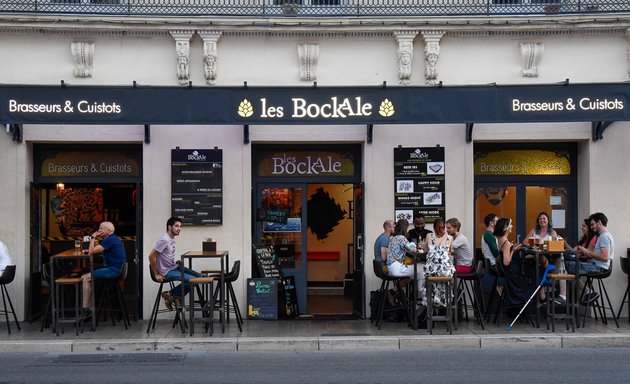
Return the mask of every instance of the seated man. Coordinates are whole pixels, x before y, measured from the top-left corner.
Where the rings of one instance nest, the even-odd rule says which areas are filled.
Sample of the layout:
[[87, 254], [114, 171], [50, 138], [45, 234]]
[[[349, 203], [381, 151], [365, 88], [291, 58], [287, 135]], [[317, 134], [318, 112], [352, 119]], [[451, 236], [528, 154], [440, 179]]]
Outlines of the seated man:
[[[88, 252], [91, 255], [103, 253], [104, 267], [94, 271], [94, 279], [113, 278], [119, 274], [122, 266], [126, 261], [126, 255], [124, 247], [119, 237], [114, 234], [115, 228], [111, 222], [102, 222], [97, 231], [92, 234]], [[83, 282], [82, 286], [83, 290], [83, 307], [86, 317], [90, 315], [92, 286], [91, 281], [92, 276], [88, 273], [82, 276]], [[96, 244], [96, 237], [101, 237], [103, 240]]]
[[[610, 268], [610, 263], [613, 258], [615, 251], [615, 243], [613, 237], [607, 229], [607, 224], [608, 220], [604, 213], [598, 212], [589, 216], [590, 227], [598, 236], [594, 249], [592, 250], [580, 245], [576, 247], [579, 255], [581, 255], [586, 259], [591, 261], [579, 261], [579, 274], [582, 275], [588, 273], [596, 273], [606, 271]], [[583, 303], [595, 301], [599, 296], [597, 292], [591, 291], [588, 287], [587, 291], [582, 299]], [[572, 273], [576, 273], [576, 261], [570, 260], [565, 260], [565, 264], [567, 272]]]
[[149, 261], [157, 282], [170, 281], [180, 281], [182, 270], [184, 271], [184, 291], [182, 292], [181, 284], [170, 291], [164, 291], [162, 294], [166, 307], [171, 311], [175, 307], [181, 307], [183, 297], [187, 294], [190, 289], [190, 278], [203, 276], [201, 274], [184, 266], [177, 264], [175, 256], [175, 242], [174, 237], [180, 234], [182, 223], [181, 219], [176, 217], [172, 217], [167, 220], [166, 227], [166, 231], [156, 243], [153, 250], [149, 253]]

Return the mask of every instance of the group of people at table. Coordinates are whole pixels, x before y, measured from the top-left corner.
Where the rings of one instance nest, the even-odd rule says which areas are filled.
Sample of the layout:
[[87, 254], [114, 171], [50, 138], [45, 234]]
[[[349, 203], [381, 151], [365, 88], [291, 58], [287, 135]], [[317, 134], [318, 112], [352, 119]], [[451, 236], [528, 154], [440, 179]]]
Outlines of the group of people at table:
[[[472, 272], [474, 264], [474, 256], [467, 239], [460, 231], [461, 225], [457, 218], [435, 220], [432, 231], [425, 229], [425, 217], [418, 216], [413, 219], [413, 228], [407, 232], [408, 225], [407, 220], [386, 220], [383, 225], [384, 232], [377, 237], [374, 246], [375, 260], [382, 263], [385, 271], [391, 276], [412, 278], [415, 270], [416, 276], [418, 299], [426, 306], [425, 275], [444, 276]], [[527, 263], [525, 255], [532, 250], [533, 238], [541, 243], [561, 239], [553, 228], [550, 216], [544, 211], [537, 216], [535, 227], [531, 229], [522, 243], [512, 243], [508, 238], [512, 231], [513, 227], [511, 218], [501, 218], [492, 213], [484, 217], [485, 230], [480, 241], [482, 252], [491, 268], [496, 270], [497, 262], [502, 264], [509, 295], [506, 300], [514, 304], [524, 304], [533, 293], [539, 284], [536, 280], [536, 264], [542, 269], [546, 269], [550, 259], [540, 254], [538, 263]], [[570, 274], [576, 274], [579, 267], [579, 275], [607, 271], [615, 251], [614, 238], [607, 229], [608, 219], [605, 214], [598, 212], [592, 214], [581, 223], [582, 235], [576, 246], [572, 246], [563, 240], [565, 252], [563, 258], [551, 258], [558, 270], [565, 270]], [[555, 304], [562, 305], [566, 303], [567, 290], [565, 281], [560, 281], [558, 297], [553, 298]], [[583, 303], [598, 299], [598, 294], [587, 287], [581, 297]], [[417, 258], [409, 259], [409, 254], [420, 253], [426, 254], [426, 262], [421, 261]], [[547, 300], [544, 290], [540, 290], [540, 300]]]

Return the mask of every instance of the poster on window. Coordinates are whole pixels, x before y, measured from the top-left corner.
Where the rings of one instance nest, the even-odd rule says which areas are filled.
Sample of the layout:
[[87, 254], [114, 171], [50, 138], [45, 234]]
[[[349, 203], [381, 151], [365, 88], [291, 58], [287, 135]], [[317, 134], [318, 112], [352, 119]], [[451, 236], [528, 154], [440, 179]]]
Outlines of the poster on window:
[[200, 226], [222, 224], [222, 149], [180, 149], [171, 149], [171, 207], [172, 215], [182, 218], [182, 224]]
[[444, 218], [445, 212], [445, 162], [444, 147], [400, 147], [394, 148], [394, 172], [395, 220], [406, 219], [411, 223], [417, 214], [423, 214], [427, 222], [432, 222], [439, 217]]

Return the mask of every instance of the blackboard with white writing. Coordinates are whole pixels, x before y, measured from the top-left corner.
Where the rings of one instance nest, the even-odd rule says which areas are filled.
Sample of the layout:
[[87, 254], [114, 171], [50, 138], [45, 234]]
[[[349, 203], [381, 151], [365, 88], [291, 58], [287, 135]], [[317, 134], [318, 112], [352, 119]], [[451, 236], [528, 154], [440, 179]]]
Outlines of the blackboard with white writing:
[[278, 320], [278, 279], [274, 278], [251, 278], [247, 280], [247, 301], [248, 319], [273, 320]]
[[282, 296], [280, 302], [284, 304], [284, 308], [281, 309], [281, 313], [282, 317], [291, 318], [297, 317], [299, 315], [299, 311], [297, 299], [297, 294], [294, 276], [287, 276], [282, 278], [281, 279], [281, 292]]
[[279, 278], [282, 276], [278, 258], [275, 253], [274, 248], [270, 246], [259, 245], [254, 247], [254, 256], [255, 262], [259, 276], [263, 278]]
[[181, 218], [183, 225], [222, 225], [222, 150], [218, 149], [207, 150], [195, 149], [178, 149], [171, 150], [171, 207], [172, 215]]

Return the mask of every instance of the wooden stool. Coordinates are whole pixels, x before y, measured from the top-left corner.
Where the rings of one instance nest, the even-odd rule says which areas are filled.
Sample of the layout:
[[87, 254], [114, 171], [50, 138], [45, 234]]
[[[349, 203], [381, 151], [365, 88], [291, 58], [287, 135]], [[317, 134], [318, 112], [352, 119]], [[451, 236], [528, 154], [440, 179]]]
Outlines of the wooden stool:
[[[569, 323], [571, 324], [573, 333], [575, 332], [576, 320], [576, 296], [575, 286], [576, 278], [575, 274], [560, 273], [556, 274], [548, 274], [548, 277], [551, 282], [550, 286], [546, 287], [547, 295], [547, 329], [549, 329], [549, 321], [551, 318], [552, 332], [555, 332], [555, 319], [564, 319], [566, 323], [566, 330], [569, 330]], [[565, 314], [556, 314], [555, 308], [556, 306], [554, 298], [555, 298], [555, 281], [566, 281], [567, 285], [567, 298], [565, 304]]]
[[[453, 276], [426, 276], [427, 294], [427, 325], [428, 333], [432, 335], [433, 321], [445, 321], [447, 325], [450, 334], [452, 334], [453, 324], [453, 305], [450, 303], [452, 295]], [[447, 304], [445, 310], [446, 312], [444, 316], [433, 315], [433, 284], [444, 284], [446, 289], [446, 294], [449, 301]]]
[[[189, 302], [190, 324], [190, 335], [194, 335], [194, 326], [195, 322], [201, 322], [206, 324], [206, 329], [211, 336], [213, 333], [213, 313], [215, 309], [213, 294], [214, 277], [198, 277], [196, 278], [191, 278], [189, 281], [191, 285]], [[199, 299], [199, 307], [195, 308], [195, 290], [201, 288], [202, 295]], [[202, 318], [195, 318], [195, 312], [202, 312]]]
[[[83, 281], [81, 277], [75, 278], [59, 278], [55, 279], [55, 296], [56, 310], [54, 315], [55, 317], [55, 331], [58, 337], [59, 333], [60, 324], [67, 323], [74, 323], [75, 327], [75, 333], [78, 337], [80, 323], [82, 319], [80, 312], [82, 303], [81, 304], [82, 294], [82, 283]], [[66, 287], [71, 287], [74, 289], [75, 303], [75, 318], [70, 318], [66, 317], [65, 298], [63, 291]]]

